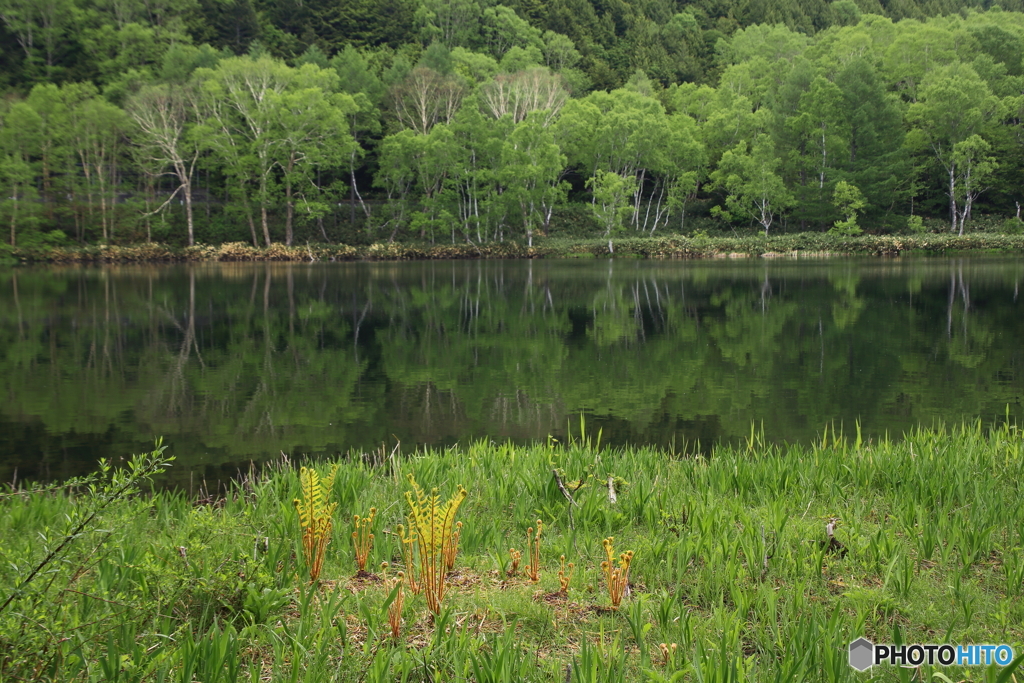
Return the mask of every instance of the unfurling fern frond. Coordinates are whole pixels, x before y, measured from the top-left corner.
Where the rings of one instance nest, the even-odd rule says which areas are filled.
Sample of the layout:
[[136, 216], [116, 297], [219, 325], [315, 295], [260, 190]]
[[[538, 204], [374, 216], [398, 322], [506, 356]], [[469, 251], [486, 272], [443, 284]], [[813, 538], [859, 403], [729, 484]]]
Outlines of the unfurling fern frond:
[[458, 540], [454, 518], [461, 504], [469, 494], [459, 485], [456, 495], [442, 504], [436, 488], [427, 495], [411, 475], [407, 477], [414, 491], [405, 493], [411, 512], [409, 517], [410, 531], [415, 538], [419, 553], [419, 575], [427, 600], [428, 607], [435, 615], [439, 614], [445, 591], [445, 575], [448, 570], [446, 560], [453, 564]]
[[313, 583], [318, 579], [322, 569], [326, 548], [330, 540], [333, 524], [332, 519], [337, 503], [327, 503], [332, 488], [338, 465], [334, 464], [328, 475], [321, 479], [318, 473], [310, 468], [302, 467], [299, 474], [301, 498], [293, 501], [298, 512], [303, 546], [303, 555], [310, 573], [310, 578]]

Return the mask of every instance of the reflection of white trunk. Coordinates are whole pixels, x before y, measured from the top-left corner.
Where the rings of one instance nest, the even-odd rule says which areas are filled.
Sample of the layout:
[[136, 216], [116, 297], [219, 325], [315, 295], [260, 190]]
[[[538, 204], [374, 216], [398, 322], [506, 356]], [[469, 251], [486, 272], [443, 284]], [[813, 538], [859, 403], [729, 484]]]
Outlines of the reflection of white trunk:
[[771, 297], [772, 293], [772, 288], [769, 281], [767, 267], [764, 272], [764, 278], [761, 289], [761, 303], [762, 313], [766, 312], [766, 305], [767, 299]]
[[819, 375], [823, 377], [823, 362], [824, 354], [823, 331], [822, 317], [819, 315], [818, 325], [819, 337], [820, 348], [819, 371]]
[[962, 261], [958, 267], [958, 286], [961, 296], [963, 299], [963, 305], [965, 320], [966, 322], [966, 315], [970, 307], [970, 300], [969, 285], [964, 282], [962, 267]]
[[19, 338], [24, 338], [24, 330], [22, 312], [19, 296], [18, 287], [18, 277], [16, 272], [12, 274], [12, 280], [13, 296], [18, 318], [18, 324]]
[[191, 352], [194, 348], [200, 360], [195, 330], [195, 271], [189, 271], [189, 301], [184, 329], [172, 315], [175, 324], [183, 333], [182, 342], [176, 359], [170, 374], [170, 396], [167, 402], [167, 408], [170, 415], [180, 415], [184, 413], [186, 393], [186, 380], [184, 373], [191, 356]]
[[[949, 176], [949, 186], [948, 193], [950, 200], [951, 228], [951, 232], [956, 232], [958, 220], [957, 205], [955, 191], [956, 182], [955, 175], [955, 166], [951, 163], [948, 168]], [[961, 235], [962, 233], [962, 225], [961, 227]]]
[[952, 317], [952, 313], [955, 294], [955, 286], [956, 284], [955, 273], [951, 272], [947, 308], [947, 338], [951, 338]]
[[10, 226], [10, 246], [16, 246], [16, 228], [18, 204], [18, 193], [19, 191], [18, 184], [15, 184], [13, 188], [11, 221]]

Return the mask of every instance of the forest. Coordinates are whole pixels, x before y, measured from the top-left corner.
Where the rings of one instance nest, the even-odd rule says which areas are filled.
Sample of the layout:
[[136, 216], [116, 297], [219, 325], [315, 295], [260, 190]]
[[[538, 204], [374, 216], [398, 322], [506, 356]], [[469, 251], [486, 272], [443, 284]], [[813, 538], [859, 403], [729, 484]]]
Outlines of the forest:
[[5, 248], [45, 245], [163, 243], [362, 243], [403, 240], [476, 244], [511, 240], [531, 245], [541, 236], [614, 237], [665, 234], [820, 232], [838, 234], [983, 230], [1022, 233], [1020, 176], [1024, 170], [1024, 2], [975, 6], [952, 1], [633, 0], [389, 0], [0, 0], [0, 220]]

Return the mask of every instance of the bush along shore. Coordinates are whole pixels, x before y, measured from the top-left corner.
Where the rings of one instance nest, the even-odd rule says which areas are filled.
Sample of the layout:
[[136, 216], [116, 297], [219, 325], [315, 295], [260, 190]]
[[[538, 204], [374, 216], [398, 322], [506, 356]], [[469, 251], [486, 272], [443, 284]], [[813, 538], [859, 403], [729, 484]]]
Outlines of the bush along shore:
[[[606, 448], [596, 439], [522, 447], [483, 442], [407, 455], [391, 448], [297, 469], [285, 462], [240, 475], [225, 493], [191, 500], [181, 493], [151, 490], [152, 477], [172, 464], [162, 448], [132, 459], [124, 470], [105, 463], [94, 477], [49, 487], [8, 489], [0, 499], [0, 679], [83, 681], [365, 681], [586, 682], [637, 681], [850, 681], [867, 679], [848, 665], [848, 643], [863, 636], [875, 643], [1009, 644], [1018, 657], [1024, 650], [1024, 435], [1014, 426], [916, 430], [900, 440], [848, 438], [829, 429], [814, 446], [774, 446], [753, 430], [744, 445], [716, 448], [709, 457], [681, 455], [650, 448]], [[879, 666], [871, 671], [878, 680], [1008, 681], [1021, 679], [1020, 656], [1007, 666]]]
[[540, 239], [532, 246], [513, 241], [477, 245], [468, 243], [446, 244], [383, 242], [357, 246], [341, 244], [307, 244], [288, 246], [276, 243], [264, 248], [236, 242], [218, 245], [174, 246], [158, 243], [71, 247], [48, 246], [17, 248], [6, 247], [0, 254], [9, 263], [156, 263], [218, 261], [289, 261], [293, 262], [383, 260], [486, 259], [601, 257], [663, 258], [667, 259], [765, 257], [820, 257], [862, 255], [875, 256], [898, 256], [902, 254], [943, 254], [973, 252], [1024, 254], [1024, 235], [974, 234], [961, 236], [941, 234], [839, 237], [822, 233], [799, 233], [774, 236], [674, 236], [609, 239]]

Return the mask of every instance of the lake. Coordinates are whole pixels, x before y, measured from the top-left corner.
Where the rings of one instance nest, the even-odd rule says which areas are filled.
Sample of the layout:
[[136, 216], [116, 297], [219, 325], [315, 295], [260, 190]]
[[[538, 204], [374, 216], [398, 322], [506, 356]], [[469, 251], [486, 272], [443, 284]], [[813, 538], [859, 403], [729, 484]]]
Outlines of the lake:
[[100, 457], [117, 459], [149, 448], [160, 435], [178, 460], [166, 482], [193, 490], [229, 478], [252, 461], [337, 455], [428, 444], [438, 446], [482, 438], [523, 442], [578, 435], [582, 415], [587, 433], [609, 444], [654, 443], [683, 454], [746, 438], [755, 423], [770, 441], [809, 443], [832, 423], [852, 436], [858, 420], [865, 440], [939, 422], [1021, 420], [1024, 383], [1024, 303], [1018, 293], [1024, 265], [1020, 259], [974, 258], [799, 260], [727, 259], [708, 261], [562, 260], [269, 264], [0, 269], [0, 480], [57, 479], [89, 472]]

